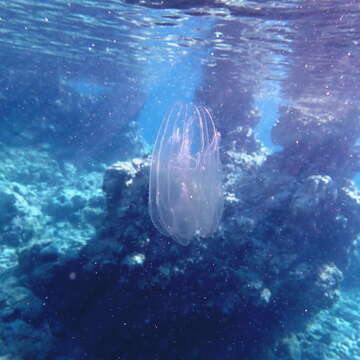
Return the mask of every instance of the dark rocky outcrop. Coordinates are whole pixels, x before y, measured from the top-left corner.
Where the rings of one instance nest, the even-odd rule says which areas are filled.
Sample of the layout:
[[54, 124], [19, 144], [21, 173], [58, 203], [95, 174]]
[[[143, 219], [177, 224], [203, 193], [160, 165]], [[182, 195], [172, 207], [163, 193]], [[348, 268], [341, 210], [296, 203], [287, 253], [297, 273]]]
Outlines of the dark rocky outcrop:
[[[123, 359], [220, 359], [258, 359], [279, 337], [284, 339], [283, 345], [277, 343], [277, 353], [285, 358], [289, 345], [295, 357], [299, 349], [288, 334], [302, 330], [306, 322], [322, 310], [329, 308], [337, 301], [341, 282], [353, 249], [353, 244], [360, 229], [358, 221], [360, 208], [359, 193], [350, 183], [321, 167], [323, 154], [315, 151], [317, 145], [313, 144], [311, 164], [305, 161], [306, 153], [294, 154], [284, 142], [285, 150], [267, 157], [261, 150], [254, 152], [240, 152], [229, 150], [224, 154], [225, 189], [226, 207], [221, 227], [214, 238], [198, 240], [185, 248], [159, 234], [151, 224], [147, 208], [148, 176], [149, 168], [148, 159], [139, 159], [115, 164], [106, 171], [103, 187], [107, 200], [106, 217], [96, 236], [78, 252], [67, 256], [56, 254], [39, 245], [21, 253], [19, 269], [23, 283], [42, 301], [46, 300], [47, 321], [51, 334], [62, 349], [72, 348], [78, 355], [91, 359], [113, 359], [119, 356]], [[352, 159], [340, 156], [334, 160], [339, 173], [346, 170]], [[291, 171], [298, 166], [305, 171]], [[340, 139], [335, 132], [331, 140]]]

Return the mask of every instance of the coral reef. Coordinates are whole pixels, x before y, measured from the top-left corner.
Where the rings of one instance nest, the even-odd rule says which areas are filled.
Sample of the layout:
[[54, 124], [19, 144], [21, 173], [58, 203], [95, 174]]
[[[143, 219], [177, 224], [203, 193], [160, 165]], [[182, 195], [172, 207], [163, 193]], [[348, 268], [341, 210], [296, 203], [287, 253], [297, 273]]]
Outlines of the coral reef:
[[323, 310], [308, 322], [304, 330], [296, 333], [291, 333], [276, 342], [272, 349], [267, 355], [269, 360], [277, 359], [302, 360], [300, 359], [323, 360], [353, 359], [358, 360], [360, 357], [360, 346], [358, 338], [358, 329], [360, 325], [359, 291], [343, 291], [339, 300], [331, 309]]
[[57, 353], [55, 338], [50, 331], [46, 308], [46, 296], [42, 298], [36, 297], [28, 286], [25, 286], [16, 270], [19, 253], [25, 249], [30, 249], [34, 246], [41, 249], [40, 255], [33, 259], [33, 269], [40, 268], [46, 272], [41, 262], [52, 263], [61, 255], [67, 256], [78, 251], [95, 233], [95, 229], [102, 223], [105, 204], [105, 198], [101, 190], [102, 172], [103, 166], [99, 165], [97, 169], [84, 172], [67, 162], [57, 162], [46, 152], [33, 149], [10, 148], [1, 143], [0, 159], [2, 166], [2, 173], [0, 177], [0, 201], [2, 209], [0, 221], [0, 275], [1, 281], [0, 314], [1, 322], [0, 355], [7, 359], [54, 359]]
[[15, 266], [17, 262], [16, 253], [31, 245], [52, 242], [53, 246], [66, 253], [70, 250], [78, 248], [84, 245], [88, 239], [94, 236], [96, 228], [101, 224], [105, 205], [105, 199], [101, 189], [102, 174], [104, 165], [86, 171], [86, 175], [80, 176], [85, 173], [68, 162], [57, 162], [47, 151], [41, 151], [30, 148], [10, 148], [1, 143], [0, 159], [2, 170], [0, 177], [0, 203], [2, 211], [0, 217], [0, 273], [6, 269]]
[[[258, 143], [258, 151], [241, 153], [231, 149], [225, 152], [225, 215], [221, 226], [215, 237], [195, 241], [191, 246], [183, 247], [160, 235], [153, 227], [149, 218], [147, 203], [149, 163], [146, 158], [116, 163], [107, 169], [104, 177], [103, 188], [106, 198], [106, 216], [95, 237], [76, 252], [62, 253], [52, 245], [36, 245], [26, 249], [20, 255], [17, 271], [19, 284], [26, 289], [30, 289], [35, 303], [42, 303], [44, 316], [40, 326], [47, 329], [59, 356], [74, 358], [103, 359], [167, 359], [171, 358], [196, 359], [234, 359], [240, 357], [247, 359], [271, 358], [271, 349], [282, 359], [300, 359], [299, 334], [309, 321], [321, 311], [331, 307], [340, 297], [340, 284], [352, 253], [353, 245], [360, 228], [358, 220], [360, 208], [359, 194], [349, 181], [331, 176], [331, 172], [316, 171], [316, 163], [321, 164], [322, 157], [313, 157], [311, 165], [303, 171], [292, 172], [301, 156], [297, 154], [290, 159], [287, 146], [282, 152], [267, 156]], [[338, 157], [338, 173], [347, 168], [350, 160]], [[14, 327], [21, 316], [13, 315], [6, 323]], [[292, 167], [283, 166], [293, 160]], [[73, 204], [75, 208], [81, 201], [76, 200]]]

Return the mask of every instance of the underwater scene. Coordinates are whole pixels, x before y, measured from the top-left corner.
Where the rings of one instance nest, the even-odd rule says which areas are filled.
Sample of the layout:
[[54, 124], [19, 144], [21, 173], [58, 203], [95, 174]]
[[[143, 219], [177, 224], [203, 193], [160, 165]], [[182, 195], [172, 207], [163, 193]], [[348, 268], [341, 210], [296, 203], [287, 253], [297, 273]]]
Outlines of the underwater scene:
[[0, 360], [360, 360], [360, 1], [353, 0], [0, 0]]

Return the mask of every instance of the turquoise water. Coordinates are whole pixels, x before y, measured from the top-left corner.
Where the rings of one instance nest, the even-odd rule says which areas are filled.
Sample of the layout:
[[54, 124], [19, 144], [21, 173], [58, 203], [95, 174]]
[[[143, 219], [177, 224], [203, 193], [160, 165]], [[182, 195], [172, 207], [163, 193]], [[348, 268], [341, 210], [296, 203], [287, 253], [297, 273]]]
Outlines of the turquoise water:
[[[150, 76], [149, 80], [145, 82], [145, 101], [138, 118], [139, 125], [146, 141], [150, 145], [154, 144], [157, 132], [164, 116], [171, 106], [178, 101], [185, 102], [190, 102], [194, 101], [194, 94], [202, 79], [202, 65], [199, 59], [206, 56], [211, 50], [211, 48], [203, 50], [194, 54], [185, 48], [182, 54], [181, 53], [171, 62], [164, 64], [150, 58], [145, 70]], [[197, 29], [200, 25], [202, 30], [200, 36], [205, 36], [207, 32], [211, 30], [212, 20], [194, 19], [191, 18], [184, 21], [179, 29], [175, 32], [176, 36], [183, 37], [199, 36]], [[166, 27], [158, 30], [160, 36], [166, 36], [167, 32]], [[159, 49], [159, 57], [164, 56], [167, 49]], [[152, 75], [157, 75], [154, 80]]]
[[[359, 340], [360, 198], [356, 185], [360, 185], [358, 145], [360, 136], [359, 71], [359, 1], [322, 1], [150, 0], [0, 1], [0, 360], [335, 360], [360, 360]], [[177, 126], [159, 134], [163, 148], [150, 156], [161, 124], [173, 103], [181, 103], [177, 115], [169, 115]], [[207, 114], [207, 108], [213, 114], [214, 126]], [[149, 186], [150, 167], [154, 185]]]

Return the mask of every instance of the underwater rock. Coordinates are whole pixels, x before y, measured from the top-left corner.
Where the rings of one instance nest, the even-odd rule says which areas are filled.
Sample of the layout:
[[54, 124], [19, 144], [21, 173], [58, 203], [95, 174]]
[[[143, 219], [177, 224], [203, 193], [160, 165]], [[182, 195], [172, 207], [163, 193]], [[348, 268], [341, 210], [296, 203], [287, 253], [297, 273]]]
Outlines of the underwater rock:
[[336, 110], [329, 107], [326, 103], [322, 103], [316, 102], [308, 103], [297, 102], [296, 104], [282, 105], [279, 110], [279, 117], [272, 131], [272, 139], [275, 144], [285, 147], [295, 146], [295, 144], [313, 148], [327, 142], [330, 139], [334, 139], [344, 147], [352, 147], [360, 135], [359, 114], [358, 110], [341, 107], [338, 103]]
[[104, 217], [106, 201], [101, 189], [103, 165], [99, 165], [94, 169], [84, 171], [67, 162], [57, 162], [48, 152], [26, 148], [12, 148], [0, 144], [0, 160], [2, 168], [0, 176], [0, 204], [2, 210], [0, 216], [0, 274], [16, 266], [18, 261], [18, 253], [28, 247], [41, 243], [45, 250], [50, 239], [53, 247], [59, 251], [68, 254], [78, 251], [88, 240], [94, 236], [96, 228], [101, 226]]
[[32, 221], [39, 213], [35, 207], [31, 206], [24, 196], [18, 192], [13, 188], [6, 187], [6, 182], [0, 182], [0, 206], [1, 210], [0, 221], [0, 246], [17, 247], [23, 245], [29, 241], [33, 235], [34, 231], [34, 227]]
[[314, 212], [318, 212], [320, 208], [328, 207], [329, 208], [333, 207], [338, 195], [338, 191], [335, 183], [329, 176], [313, 175], [305, 179], [300, 185], [293, 195], [293, 198], [291, 206], [294, 215], [300, 216], [315, 216]]
[[331, 360], [346, 359], [358, 359], [360, 352], [360, 343], [358, 340], [358, 329], [360, 325], [359, 308], [359, 304], [360, 296], [358, 291], [343, 291], [339, 300], [331, 309], [322, 311], [313, 318], [309, 322], [304, 330], [295, 334], [301, 350], [301, 359]]
[[360, 288], [360, 285], [358, 279], [358, 275], [360, 272], [360, 236], [356, 236], [358, 237], [354, 243], [354, 251], [352, 252], [349, 266], [345, 274], [345, 284], [344, 282], [345, 287], [354, 288], [356, 289]]
[[10, 273], [6, 276], [2, 275], [2, 281], [0, 287], [0, 327], [1, 337], [0, 356], [4, 356], [4, 358], [24, 360], [23, 359], [48, 359], [55, 355], [55, 345], [54, 340], [47, 330], [48, 327], [44, 310], [44, 304], [39, 298], [35, 297], [31, 291], [20, 283], [18, 278], [13, 274]]
[[296, 335], [292, 334], [289, 336], [285, 337], [278, 342], [274, 348], [274, 356], [269, 355], [269, 360], [300, 360], [302, 359], [301, 354], [301, 346], [299, 341]]
[[50, 197], [43, 209], [46, 214], [52, 217], [54, 221], [61, 222], [68, 222], [74, 226], [79, 226], [79, 224], [85, 224], [88, 226], [100, 226], [103, 216], [103, 212], [105, 205], [104, 197], [98, 193], [92, 194], [88, 191], [81, 190], [74, 187], [69, 187], [58, 191], [51, 199]]
[[359, 110], [339, 105], [337, 109], [329, 108], [329, 104], [317, 103], [315, 99], [314, 103], [302, 103], [280, 106], [280, 116], [272, 130], [272, 139], [274, 143], [283, 146], [283, 150], [271, 156], [271, 163], [290, 175], [299, 178], [305, 178], [310, 176], [322, 174], [330, 177], [337, 182], [346, 184], [347, 180], [353, 178], [360, 168], [359, 146], [355, 144], [360, 134]]
[[[22, 252], [19, 259], [19, 268], [23, 281], [40, 300], [46, 299], [46, 310], [51, 322], [52, 334], [61, 342], [67, 343], [71, 337], [77, 338], [74, 344], [88, 354], [90, 359], [111, 358], [120, 354], [126, 359], [142, 359], [151, 355], [160, 359], [182, 357], [189, 359], [207, 358], [211, 360], [230, 359], [246, 353], [249, 359], [258, 359], [259, 353], [258, 346], [251, 345], [254, 338], [266, 341], [303, 327], [307, 320], [323, 309], [328, 308], [338, 299], [342, 273], [346, 268], [353, 242], [360, 230], [358, 222], [360, 206], [350, 189], [341, 185], [327, 175], [313, 174], [304, 180], [284, 172], [276, 156], [268, 161], [259, 153], [241, 155], [230, 151], [226, 153], [225, 176], [225, 210], [220, 229], [212, 238], [195, 241], [185, 249], [157, 232], [148, 215], [148, 199], [149, 159], [136, 159], [126, 162], [119, 162], [108, 168], [104, 177], [103, 189], [106, 195], [107, 211], [104, 221], [96, 236], [77, 252], [57, 253], [40, 245]], [[187, 331], [198, 327], [199, 332]], [[303, 216], [304, 212], [315, 215]]]

